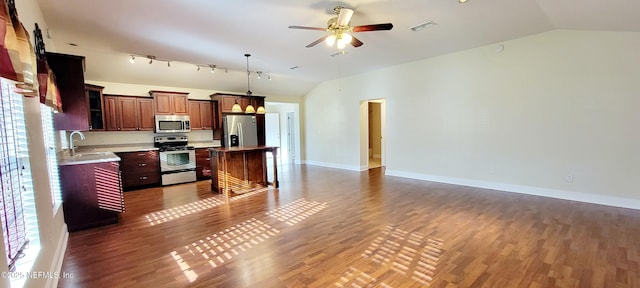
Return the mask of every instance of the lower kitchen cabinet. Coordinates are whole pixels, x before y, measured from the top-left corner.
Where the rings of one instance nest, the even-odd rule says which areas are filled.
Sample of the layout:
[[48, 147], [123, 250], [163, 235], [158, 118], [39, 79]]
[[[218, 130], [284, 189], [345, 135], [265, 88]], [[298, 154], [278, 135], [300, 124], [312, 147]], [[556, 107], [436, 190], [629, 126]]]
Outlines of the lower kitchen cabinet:
[[[208, 148], [195, 148], [196, 166], [196, 176], [198, 180], [203, 180], [211, 178], [211, 170], [210, 157]], [[207, 171], [205, 174], [205, 170]]]
[[118, 214], [124, 211], [124, 201], [122, 195], [122, 189], [119, 166], [119, 162], [101, 162], [73, 165], [63, 165], [59, 166], [63, 202], [64, 218], [70, 232], [116, 223], [118, 222]]
[[151, 185], [157, 185], [161, 183], [161, 178], [159, 162], [159, 152], [156, 150], [152, 150], [148, 151], [126, 152], [116, 153], [121, 159], [121, 164], [122, 178], [124, 190], [129, 190], [135, 187]]

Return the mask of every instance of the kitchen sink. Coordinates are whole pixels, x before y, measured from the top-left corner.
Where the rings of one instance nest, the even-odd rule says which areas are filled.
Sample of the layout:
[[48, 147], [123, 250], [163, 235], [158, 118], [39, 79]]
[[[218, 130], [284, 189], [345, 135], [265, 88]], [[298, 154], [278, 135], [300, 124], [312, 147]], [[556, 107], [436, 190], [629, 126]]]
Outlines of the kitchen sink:
[[77, 153], [72, 157], [81, 158], [85, 158], [97, 156], [110, 156], [114, 153], [110, 152], [85, 152], [83, 153]]

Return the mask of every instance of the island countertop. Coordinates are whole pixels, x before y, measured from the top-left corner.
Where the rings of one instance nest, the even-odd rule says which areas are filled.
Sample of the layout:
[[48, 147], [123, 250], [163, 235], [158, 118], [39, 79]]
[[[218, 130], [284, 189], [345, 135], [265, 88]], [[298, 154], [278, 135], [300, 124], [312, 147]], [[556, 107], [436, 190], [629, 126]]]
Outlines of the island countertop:
[[222, 147], [218, 147], [210, 148], [208, 149], [217, 152], [239, 152], [252, 151], [261, 150], [270, 151], [276, 149], [278, 149], [278, 147], [272, 146], [267, 146], [260, 145], [256, 146], [246, 146]]

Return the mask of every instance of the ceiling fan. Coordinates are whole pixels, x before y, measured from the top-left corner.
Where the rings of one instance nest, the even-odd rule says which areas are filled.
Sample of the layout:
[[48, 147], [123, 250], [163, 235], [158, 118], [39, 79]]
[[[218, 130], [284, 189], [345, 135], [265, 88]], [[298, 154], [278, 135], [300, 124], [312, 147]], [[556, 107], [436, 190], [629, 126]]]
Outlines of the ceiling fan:
[[326, 31], [331, 33], [305, 46], [308, 48], [312, 47], [324, 41], [331, 47], [335, 42], [337, 48], [341, 50], [345, 48], [347, 44], [351, 44], [354, 47], [359, 47], [363, 45], [363, 42], [354, 37], [351, 33], [385, 30], [390, 30], [394, 27], [392, 23], [386, 23], [366, 25], [356, 26], [352, 27], [349, 25], [354, 12], [354, 10], [340, 6], [336, 6], [333, 10], [337, 16], [330, 19], [327, 24], [327, 28], [300, 26], [289, 26], [290, 29], [300, 29]]

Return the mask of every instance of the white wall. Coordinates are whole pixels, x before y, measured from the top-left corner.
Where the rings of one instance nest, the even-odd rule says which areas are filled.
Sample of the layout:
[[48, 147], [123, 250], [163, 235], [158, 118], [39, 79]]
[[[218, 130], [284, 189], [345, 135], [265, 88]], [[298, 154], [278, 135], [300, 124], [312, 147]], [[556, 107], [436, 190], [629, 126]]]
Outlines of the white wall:
[[359, 163], [359, 100], [386, 98], [386, 174], [541, 195], [640, 209], [640, 196], [637, 192], [640, 163], [636, 147], [640, 147], [640, 133], [636, 127], [640, 121], [640, 56], [640, 33], [623, 32], [567, 31], [559, 30], [505, 42], [503, 51], [498, 54], [495, 44], [323, 83], [306, 96], [305, 105], [310, 108], [305, 119], [307, 163], [357, 170]]

